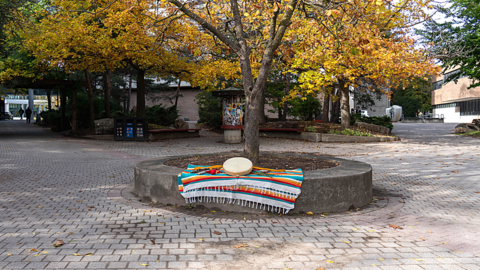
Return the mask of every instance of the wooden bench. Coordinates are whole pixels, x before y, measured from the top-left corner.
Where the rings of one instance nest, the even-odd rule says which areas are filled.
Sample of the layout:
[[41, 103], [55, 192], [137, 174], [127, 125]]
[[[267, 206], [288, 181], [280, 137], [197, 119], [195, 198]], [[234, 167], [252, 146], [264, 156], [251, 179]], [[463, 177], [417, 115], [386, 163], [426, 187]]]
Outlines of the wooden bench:
[[154, 130], [150, 130], [148, 131], [149, 137], [147, 138], [151, 141], [155, 140], [168, 139], [181, 138], [200, 137], [199, 132], [202, 129], [158, 129]]

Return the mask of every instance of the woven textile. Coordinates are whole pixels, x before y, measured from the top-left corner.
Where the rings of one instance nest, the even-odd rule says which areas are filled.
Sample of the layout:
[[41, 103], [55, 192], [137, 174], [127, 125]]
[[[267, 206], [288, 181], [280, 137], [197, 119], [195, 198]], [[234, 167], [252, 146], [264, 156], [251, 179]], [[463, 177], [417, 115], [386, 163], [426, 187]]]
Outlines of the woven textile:
[[203, 202], [224, 203], [238, 203], [239, 205], [279, 212], [286, 214], [289, 210], [293, 209], [296, 198], [300, 195], [303, 178], [303, 173], [301, 169], [293, 170], [287, 170], [284, 172], [270, 172], [266, 175], [253, 170], [250, 174], [238, 177], [229, 175], [222, 173], [213, 175], [209, 174], [203, 174], [199, 175], [193, 172], [194, 167], [207, 167], [209, 166], [189, 165], [187, 169], [178, 175], [178, 181], [179, 191], [186, 200], [187, 203]]

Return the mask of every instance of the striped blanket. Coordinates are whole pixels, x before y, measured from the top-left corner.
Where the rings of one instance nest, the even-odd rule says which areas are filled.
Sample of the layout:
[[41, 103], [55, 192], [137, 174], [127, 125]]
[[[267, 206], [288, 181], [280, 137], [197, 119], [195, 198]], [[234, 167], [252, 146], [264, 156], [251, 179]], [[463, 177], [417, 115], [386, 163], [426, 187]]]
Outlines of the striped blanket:
[[293, 209], [296, 198], [300, 195], [303, 178], [303, 173], [301, 169], [291, 170], [287, 170], [283, 172], [268, 172], [268, 174], [260, 173], [256, 170], [247, 175], [237, 177], [221, 173], [213, 175], [209, 174], [199, 174], [193, 173], [194, 168], [205, 167], [209, 166], [188, 165], [188, 169], [179, 174], [178, 179], [179, 192], [185, 198], [187, 203], [203, 202], [224, 203], [238, 203], [239, 205], [262, 209], [286, 214], [289, 210]]

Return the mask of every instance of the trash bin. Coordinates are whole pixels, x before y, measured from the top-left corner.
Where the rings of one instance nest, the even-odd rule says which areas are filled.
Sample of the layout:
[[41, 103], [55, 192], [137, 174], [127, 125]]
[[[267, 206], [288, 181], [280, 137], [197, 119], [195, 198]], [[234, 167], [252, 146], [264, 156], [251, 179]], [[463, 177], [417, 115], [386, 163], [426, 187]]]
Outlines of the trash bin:
[[123, 139], [127, 141], [131, 141], [135, 140], [134, 132], [135, 122], [135, 118], [125, 118], [125, 139]]
[[146, 118], [114, 118], [114, 140], [119, 141], [145, 141], [148, 137], [148, 124]]
[[125, 123], [124, 118], [114, 118], [114, 140], [118, 141], [122, 141], [125, 140]]
[[145, 118], [136, 118], [135, 125], [135, 134], [134, 136], [136, 141], [145, 141], [148, 136], [148, 124]]

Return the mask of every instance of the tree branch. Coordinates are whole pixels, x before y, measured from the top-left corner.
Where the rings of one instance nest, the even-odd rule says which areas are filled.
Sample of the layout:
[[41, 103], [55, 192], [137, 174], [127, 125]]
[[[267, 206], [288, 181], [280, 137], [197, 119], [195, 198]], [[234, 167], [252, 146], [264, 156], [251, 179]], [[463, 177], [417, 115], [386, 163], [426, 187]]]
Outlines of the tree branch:
[[167, 0], [171, 3], [176, 6], [186, 15], [208, 30], [213, 34], [216, 36], [229, 47], [236, 52], [240, 51], [240, 47], [217, 29], [217, 28], [207, 22], [199, 16], [190, 10], [186, 8], [184, 4], [183, 4], [177, 0]]

